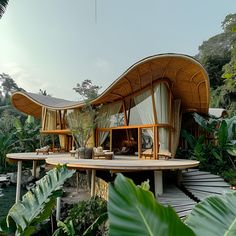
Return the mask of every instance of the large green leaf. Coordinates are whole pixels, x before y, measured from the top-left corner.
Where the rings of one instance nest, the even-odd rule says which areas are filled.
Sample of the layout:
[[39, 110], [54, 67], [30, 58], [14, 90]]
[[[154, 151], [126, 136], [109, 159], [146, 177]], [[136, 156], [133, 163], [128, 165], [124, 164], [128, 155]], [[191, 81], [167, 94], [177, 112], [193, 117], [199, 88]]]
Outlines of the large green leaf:
[[212, 196], [206, 199], [202, 202], [196, 205], [187, 219], [185, 223], [194, 231], [197, 236], [236, 236], [236, 192], [230, 192], [221, 197], [216, 196]]
[[218, 138], [220, 147], [224, 148], [227, 143], [228, 139], [228, 129], [227, 124], [225, 120], [222, 120], [218, 133]]
[[6, 8], [9, 0], [0, 0], [0, 20], [2, 16], [5, 11]]
[[22, 201], [13, 205], [8, 214], [6, 220], [7, 225], [10, 229], [13, 220], [15, 224], [17, 229], [15, 235], [29, 235], [35, 231], [37, 225], [50, 216], [52, 208], [55, 206], [55, 201], [56, 197], [60, 196], [62, 192], [61, 189], [63, 184], [65, 180], [73, 175], [74, 171], [73, 170], [69, 170], [64, 166], [60, 166], [62, 167], [55, 168], [51, 170], [41, 179], [37, 183], [36, 187], [26, 193], [23, 197]]
[[210, 133], [215, 131], [216, 123], [217, 125], [217, 120], [213, 118], [214, 119], [210, 119], [208, 120], [204, 118], [200, 115], [198, 113], [194, 113], [193, 115], [194, 119], [202, 128], [208, 132], [210, 132]]
[[191, 229], [186, 226], [179, 218], [174, 210], [170, 206], [166, 207], [163, 206], [157, 202], [154, 196], [151, 192], [138, 187], [129, 179], [120, 174], [119, 173], [115, 180], [114, 185], [110, 184], [109, 189], [108, 214], [110, 227], [109, 230], [109, 235], [114, 236], [126, 235], [127, 236], [144, 236], [148, 235], [155, 236], [195, 236]]

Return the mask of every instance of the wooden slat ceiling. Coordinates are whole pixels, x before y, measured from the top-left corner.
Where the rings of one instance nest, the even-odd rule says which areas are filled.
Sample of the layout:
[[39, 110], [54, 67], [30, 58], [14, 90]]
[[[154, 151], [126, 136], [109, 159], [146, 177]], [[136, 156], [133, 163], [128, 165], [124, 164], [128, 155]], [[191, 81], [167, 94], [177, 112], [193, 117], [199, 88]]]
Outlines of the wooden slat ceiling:
[[[167, 79], [170, 81], [173, 94], [175, 99], [181, 99], [182, 103], [183, 112], [194, 111], [207, 114], [209, 106], [209, 81], [207, 73], [201, 64], [193, 58], [186, 55], [178, 54], [160, 54], [158, 55], [150, 56], [136, 63], [126, 71], [96, 99], [91, 102], [96, 105], [104, 103], [114, 102], [125, 98], [140, 91], [149, 85], [157, 82], [162, 79]], [[75, 102], [34, 94], [17, 92], [12, 95], [12, 103], [17, 109], [25, 113], [38, 117], [40, 116], [42, 106], [53, 109], [60, 109], [79, 108], [84, 104], [80, 102]]]

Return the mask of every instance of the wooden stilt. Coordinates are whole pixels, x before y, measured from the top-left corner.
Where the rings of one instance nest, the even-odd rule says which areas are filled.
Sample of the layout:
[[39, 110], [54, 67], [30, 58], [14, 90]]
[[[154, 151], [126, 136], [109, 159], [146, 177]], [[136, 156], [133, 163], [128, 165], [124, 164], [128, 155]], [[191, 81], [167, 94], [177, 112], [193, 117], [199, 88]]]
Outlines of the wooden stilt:
[[18, 161], [17, 166], [18, 164], [17, 175], [17, 179], [16, 194], [16, 202], [17, 204], [20, 200], [21, 190], [21, 184], [22, 168], [22, 161]]

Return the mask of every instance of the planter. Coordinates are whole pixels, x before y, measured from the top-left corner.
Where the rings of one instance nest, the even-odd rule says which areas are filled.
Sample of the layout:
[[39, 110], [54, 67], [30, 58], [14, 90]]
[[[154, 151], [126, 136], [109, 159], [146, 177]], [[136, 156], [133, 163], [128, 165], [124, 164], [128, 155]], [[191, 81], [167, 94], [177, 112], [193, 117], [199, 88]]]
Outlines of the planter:
[[80, 147], [78, 150], [78, 158], [81, 159], [92, 159], [92, 154], [93, 150], [92, 148]]

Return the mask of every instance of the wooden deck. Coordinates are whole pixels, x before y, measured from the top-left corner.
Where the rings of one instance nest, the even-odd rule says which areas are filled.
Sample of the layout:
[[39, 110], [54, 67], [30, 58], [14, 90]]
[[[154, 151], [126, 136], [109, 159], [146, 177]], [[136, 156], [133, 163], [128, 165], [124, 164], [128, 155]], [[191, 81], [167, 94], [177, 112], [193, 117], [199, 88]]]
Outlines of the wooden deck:
[[220, 176], [215, 175], [208, 172], [200, 171], [196, 169], [192, 169], [187, 171], [183, 171], [182, 179], [180, 188], [174, 185], [164, 185], [164, 191], [163, 195], [158, 197], [159, 202], [166, 206], [170, 205], [174, 208], [178, 215], [182, 218], [189, 214], [194, 206], [199, 202], [203, 200], [207, 197], [211, 195], [221, 195], [230, 190], [230, 185], [223, 180]]
[[189, 214], [196, 203], [196, 202], [187, 195], [177, 187], [174, 185], [165, 185], [164, 187], [164, 191], [163, 195], [158, 197], [158, 201], [164, 205], [166, 206], [171, 205], [175, 210], [179, 216], [181, 218], [185, 217], [188, 213]]
[[183, 175], [181, 183], [182, 185], [191, 196], [198, 202], [211, 195], [221, 195], [230, 190], [230, 185], [223, 180], [220, 176], [215, 175], [208, 172], [200, 171], [196, 169], [194, 169], [187, 171], [183, 171]]

